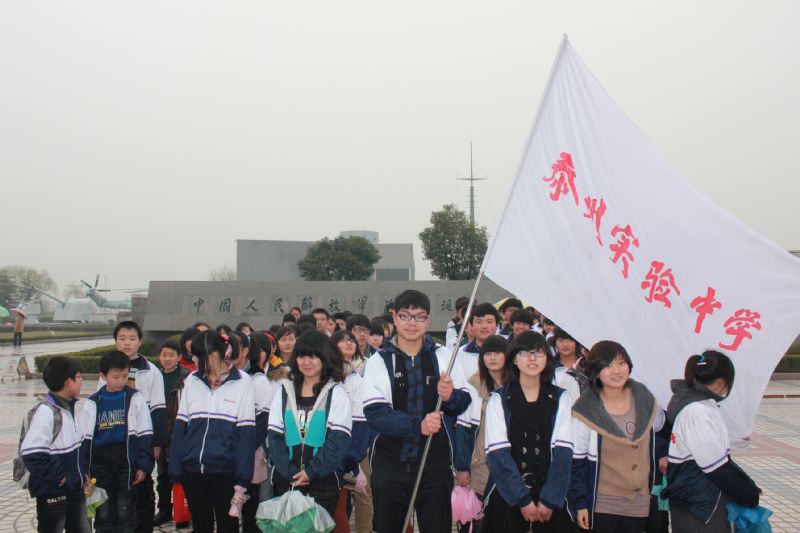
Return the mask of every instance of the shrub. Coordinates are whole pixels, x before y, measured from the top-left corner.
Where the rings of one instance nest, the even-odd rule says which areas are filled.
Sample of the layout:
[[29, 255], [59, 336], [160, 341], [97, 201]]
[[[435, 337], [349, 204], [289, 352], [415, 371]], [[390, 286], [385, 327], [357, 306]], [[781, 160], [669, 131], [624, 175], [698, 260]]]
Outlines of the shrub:
[[775, 370], [776, 373], [800, 373], [800, 353], [790, 353], [785, 356], [777, 366]]
[[[42, 372], [50, 358], [60, 355], [75, 358], [81, 363], [82, 373], [91, 374], [98, 373], [100, 358], [106, 353], [114, 349], [114, 344], [97, 347], [80, 351], [61, 354], [53, 354], [43, 355], [35, 357], [35, 368], [37, 372]], [[156, 365], [157, 362], [157, 346], [149, 342], [144, 342], [139, 353], [145, 356]]]

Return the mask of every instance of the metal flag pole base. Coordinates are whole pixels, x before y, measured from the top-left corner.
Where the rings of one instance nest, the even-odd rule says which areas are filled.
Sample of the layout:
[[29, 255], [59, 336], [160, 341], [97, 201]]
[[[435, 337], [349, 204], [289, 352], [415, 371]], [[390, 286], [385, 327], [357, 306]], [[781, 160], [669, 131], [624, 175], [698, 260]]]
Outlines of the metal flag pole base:
[[[483, 276], [483, 265], [482, 265], [471, 294], [468, 305], [465, 312], [456, 342], [450, 357], [445, 376], [449, 376], [455, 363], [455, 359], [464, 335], [467, 320], [471, 313], [474, 303], [479, 285]], [[402, 529], [401, 531], [405, 533], [411, 521], [414, 511], [414, 506], [419, 487], [432, 440], [433, 434], [429, 434], [426, 438], [425, 444], [414, 486]], [[440, 394], [437, 398], [436, 406], [433, 412], [439, 412], [444, 399]], [[439, 431], [446, 431], [443, 426]]]

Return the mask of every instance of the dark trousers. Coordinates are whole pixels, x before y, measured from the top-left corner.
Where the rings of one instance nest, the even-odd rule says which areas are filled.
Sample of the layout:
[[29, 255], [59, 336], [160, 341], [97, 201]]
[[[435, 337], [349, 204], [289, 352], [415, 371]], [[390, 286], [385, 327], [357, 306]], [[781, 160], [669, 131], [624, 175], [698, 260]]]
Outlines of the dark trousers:
[[202, 474], [194, 472], [184, 471], [182, 481], [192, 518], [194, 533], [212, 533], [216, 522], [216, 533], [238, 533], [238, 520], [229, 516], [228, 513], [234, 492], [235, 478], [234, 473], [210, 473]]
[[592, 532], [599, 533], [643, 533], [645, 529], [647, 517], [640, 518], [609, 514], [599, 513], [595, 513], [594, 516]]
[[697, 518], [687, 510], [673, 504], [670, 508], [670, 515], [672, 523], [672, 529], [673, 533], [728, 533], [733, 531], [730, 524], [727, 519], [727, 512], [726, 508], [728, 499], [723, 496], [718, 505], [716, 510], [707, 523]]
[[158, 496], [158, 511], [168, 513], [171, 517], [172, 511], [172, 483], [168, 473], [168, 460], [163, 448], [161, 454], [157, 462], [157, 482], [156, 489]]
[[137, 485], [137, 495], [135, 504], [136, 508], [136, 518], [135, 533], [152, 533], [154, 528], [155, 501], [154, 488], [154, 484], [151, 472], [147, 472], [143, 481]]
[[[294, 489], [313, 498], [317, 504], [324, 508], [330, 515], [333, 518], [338, 500], [339, 488], [335, 476], [331, 473], [330, 475], [312, 480], [310, 484], [296, 488]], [[290, 490], [291, 486], [289, 482], [276, 472], [274, 478], [274, 493], [276, 497], [281, 495]]]
[[36, 502], [38, 525], [37, 532], [42, 533], [90, 533], [91, 529], [87, 516], [86, 502], [82, 488], [67, 495], [51, 498], [37, 497]]
[[646, 522], [646, 533], [669, 533], [669, 511], [658, 511], [658, 496], [651, 496], [650, 513]]
[[242, 515], [243, 529], [244, 533], [260, 533], [261, 530], [258, 527], [256, 523], [256, 513], [260, 502], [259, 497], [259, 492], [260, 484], [250, 484], [247, 490], [248, 499], [243, 506], [241, 517]]
[[524, 532], [543, 533], [566, 533], [579, 530], [576, 524], [572, 522], [565, 508], [554, 510], [549, 521], [544, 523], [540, 522], [528, 522], [524, 520], [518, 506], [509, 506], [502, 497], [497, 489], [495, 488], [486, 507], [485, 515], [482, 521], [481, 533], [520, 533]]
[[21, 347], [22, 345], [22, 333], [18, 332], [15, 332], [13, 336], [13, 346], [16, 347]]
[[96, 486], [104, 489], [108, 495], [108, 500], [97, 509], [94, 524], [96, 533], [134, 533], [136, 521], [136, 488], [130, 485], [130, 474], [125, 444], [92, 449], [91, 466], [91, 476], [97, 480]]
[[[418, 470], [418, 464], [400, 463], [375, 457], [372, 464], [371, 486], [373, 497], [375, 529], [380, 533], [401, 533], [404, 521]], [[447, 533], [451, 531], [452, 523], [452, 515], [450, 497], [453, 486], [453, 478], [448, 459], [442, 465], [441, 461], [428, 461], [420, 483], [415, 505], [418, 526], [421, 533]]]

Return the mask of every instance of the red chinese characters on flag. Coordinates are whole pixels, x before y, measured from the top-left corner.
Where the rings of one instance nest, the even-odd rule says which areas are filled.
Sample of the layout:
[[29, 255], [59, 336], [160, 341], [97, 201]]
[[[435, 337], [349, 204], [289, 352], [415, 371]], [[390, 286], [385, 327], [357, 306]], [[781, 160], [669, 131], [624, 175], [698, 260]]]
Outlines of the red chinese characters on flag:
[[666, 308], [671, 308], [672, 304], [668, 297], [671, 291], [673, 290], [680, 296], [680, 291], [676, 285], [675, 281], [671, 268], [664, 268], [664, 263], [657, 261], [652, 261], [650, 269], [644, 280], [641, 284], [641, 289], [648, 289], [648, 293], [645, 299], [649, 304], [655, 301], [663, 303]]
[[624, 278], [628, 278], [629, 263], [634, 260], [633, 255], [629, 249], [632, 246], [639, 247], [639, 240], [633, 233], [629, 224], [624, 227], [617, 225], [611, 230], [611, 236], [617, 239], [617, 242], [610, 244], [609, 249], [614, 253], [611, 257], [612, 262], [616, 264], [620, 259], [623, 265], [623, 269], [622, 273]]
[[690, 307], [695, 310], [698, 314], [696, 321], [694, 332], [698, 334], [701, 332], [703, 322], [706, 316], [712, 314], [716, 309], [720, 309], [722, 306], [721, 302], [715, 299], [716, 290], [708, 286], [706, 295], [697, 297], [692, 300]]
[[590, 198], [588, 196], [583, 199], [587, 209], [587, 213], [584, 213], [584, 217], [593, 221], [596, 229], [596, 238], [599, 244], [602, 246], [602, 240], [600, 234], [600, 227], [602, 218], [606, 211], [606, 205], [603, 199]]
[[571, 193], [576, 206], [579, 206], [578, 194], [575, 185], [576, 174], [574, 168], [571, 154], [562, 151], [559, 160], [552, 165], [552, 173], [550, 177], [543, 177], [544, 181], [549, 183], [552, 190], [549, 196], [551, 200], [556, 201], [563, 195]]
[[760, 330], [762, 326], [760, 322], [761, 317], [760, 313], [752, 311], [748, 309], [740, 309], [724, 322], [725, 333], [734, 337], [729, 344], [718, 343], [720, 348], [736, 351], [744, 339], [752, 339], [752, 334], [747, 330], [751, 329]]

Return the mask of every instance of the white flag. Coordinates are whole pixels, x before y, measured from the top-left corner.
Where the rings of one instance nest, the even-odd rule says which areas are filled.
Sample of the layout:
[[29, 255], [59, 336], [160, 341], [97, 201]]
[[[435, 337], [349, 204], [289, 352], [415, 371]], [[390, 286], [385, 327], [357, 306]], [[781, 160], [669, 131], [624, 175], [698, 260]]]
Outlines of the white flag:
[[615, 104], [564, 37], [507, 202], [485, 258], [485, 274], [503, 288], [535, 306], [588, 347], [599, 340], [617, 340], [627, 349], [634, 363], [633, 377], [646, 384], [665, 408], [671, 395], [668, 380], [682, 376], [688, 356], [713, 348], [731, 356], [737, 374], [730, 397], [722, 405], [734, 445], [750, 434], [761, 398], [775, 366], [800, 331], [800, 261], [730, 215], [684, 180]]

